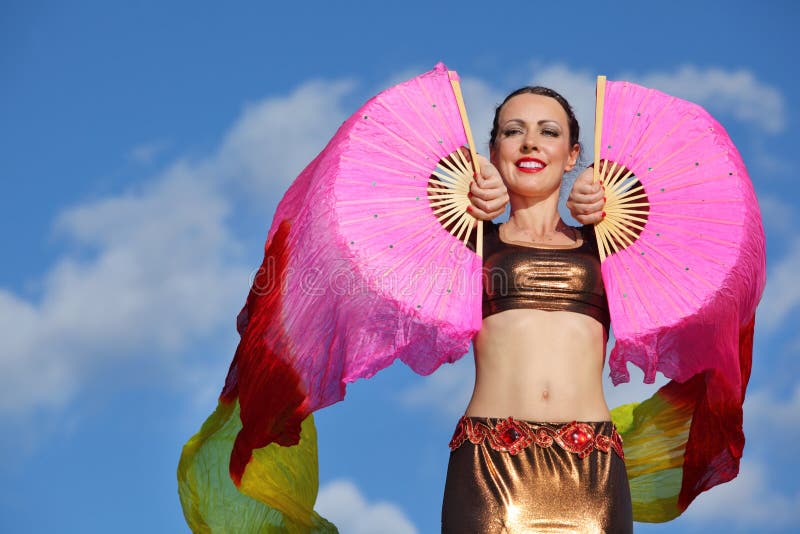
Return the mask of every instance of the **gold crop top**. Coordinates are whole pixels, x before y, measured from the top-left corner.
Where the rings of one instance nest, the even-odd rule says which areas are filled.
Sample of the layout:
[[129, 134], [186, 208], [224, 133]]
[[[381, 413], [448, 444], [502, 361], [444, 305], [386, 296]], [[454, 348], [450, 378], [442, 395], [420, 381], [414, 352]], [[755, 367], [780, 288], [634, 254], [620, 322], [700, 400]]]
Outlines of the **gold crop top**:
[[600, 261], [592, 227], [586, 226], [579, 229], [583, 241], [577, 248], [541, 248], [504, 242], [499, 238], [499, 225], [489, 222], [484, 222], [484, 267], [483, 317], [511, 309], [528, 308], [552, 311], [571, 311], [588, 315], [598, 320], [608, 331], [610, 320], [607, 301], [601, 274]]

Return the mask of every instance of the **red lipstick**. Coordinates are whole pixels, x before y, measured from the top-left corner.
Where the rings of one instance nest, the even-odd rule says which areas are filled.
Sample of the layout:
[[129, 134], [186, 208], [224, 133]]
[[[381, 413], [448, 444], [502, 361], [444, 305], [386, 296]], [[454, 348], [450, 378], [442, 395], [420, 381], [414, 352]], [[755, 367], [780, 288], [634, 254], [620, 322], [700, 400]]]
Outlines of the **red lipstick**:
[[515, 166], [521, 171], [527, 173], [537, 173], [545, 168], [546, 164], [539, 159], [527, 157], [524, 157], [519, 159], [515, 162]]

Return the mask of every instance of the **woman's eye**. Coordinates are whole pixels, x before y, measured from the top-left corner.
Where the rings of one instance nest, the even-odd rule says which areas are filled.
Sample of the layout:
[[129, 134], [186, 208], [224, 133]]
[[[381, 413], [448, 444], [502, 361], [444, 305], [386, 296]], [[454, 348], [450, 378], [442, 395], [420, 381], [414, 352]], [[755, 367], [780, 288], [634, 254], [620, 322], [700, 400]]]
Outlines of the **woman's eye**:
[[559, 132], [553, 129], [543, 129], [542, 132], [543, 135], [554, 137], [558, 137], [560, 134]]
[[507, 137], [509, 136], [516, 135], [522, 133], [522, 130], [518, 128], [511, 128], [503, 131], [503, 135]]

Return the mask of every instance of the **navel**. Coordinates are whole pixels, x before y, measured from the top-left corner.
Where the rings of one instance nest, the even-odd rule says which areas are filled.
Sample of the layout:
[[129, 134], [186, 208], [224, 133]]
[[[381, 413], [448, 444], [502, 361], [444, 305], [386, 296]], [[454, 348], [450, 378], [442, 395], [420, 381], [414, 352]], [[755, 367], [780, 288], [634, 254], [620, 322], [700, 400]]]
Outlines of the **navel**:
[[550, 395], [548, 389], [544, 389], [541, 394], [541, 398], [544, 402], [545, 401], [549, 400]]

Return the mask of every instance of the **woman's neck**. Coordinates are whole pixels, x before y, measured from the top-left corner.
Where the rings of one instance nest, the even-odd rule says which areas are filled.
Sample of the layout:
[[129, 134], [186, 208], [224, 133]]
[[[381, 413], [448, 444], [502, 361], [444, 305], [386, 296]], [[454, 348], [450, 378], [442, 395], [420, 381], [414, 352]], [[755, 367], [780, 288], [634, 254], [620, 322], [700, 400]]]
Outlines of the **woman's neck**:
[[552, 196], [544, 199], [522, 198], [512, 198], [509, 222], [514, 229], [533, 238], [550, 236], [565, 229], [566, 225], [561, 219], [557, 206], [558, 196]]

